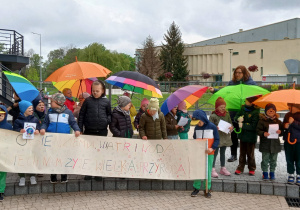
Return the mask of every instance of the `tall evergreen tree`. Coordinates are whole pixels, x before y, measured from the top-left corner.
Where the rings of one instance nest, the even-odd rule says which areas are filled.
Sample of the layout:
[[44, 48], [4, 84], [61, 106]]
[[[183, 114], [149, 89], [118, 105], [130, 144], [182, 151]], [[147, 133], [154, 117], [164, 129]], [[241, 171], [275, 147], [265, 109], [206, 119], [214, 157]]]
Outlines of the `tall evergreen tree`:
[[170, 26], [168, 32], [167, 30], [167, 34], [164, 35], [164, 39], [166, 43], [167, 44], [162, 44], [162, 48], [160, 52], [160, 59], [162, 63], [162, 68], [164, 72], [163, 73], [171, 72], [173, 75], [172, 80], [175, 81], [185, 81], [187, 76], [188, 76], [189, 72], [187, 69], [187, 59], [184, 55], [183, 57], [184, 48], [184, 44], [181, 37], [181, 33], [178, 26], [177, 26], [174, 21]]
[[138, 64], [138, 66], [139, 72], [153, 79], [156, 79], [159, 75], [161, 68], [161, 63], [159, 59], [159, 56], [155, 48], [155, 44], [154, 41], [150, 35], [146, 38], [146, 39], [143, 44], [143, 48], [140, 52], [140, 60]]

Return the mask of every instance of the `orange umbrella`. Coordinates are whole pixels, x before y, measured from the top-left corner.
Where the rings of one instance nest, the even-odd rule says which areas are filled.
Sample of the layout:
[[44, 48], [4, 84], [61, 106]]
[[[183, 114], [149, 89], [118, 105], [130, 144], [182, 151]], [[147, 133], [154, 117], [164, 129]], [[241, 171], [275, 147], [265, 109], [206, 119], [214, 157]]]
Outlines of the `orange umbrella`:
[[287, 110], [289, 109], [287, 105], [288, 103], [299, 104], [300, 104], [300, 90], [296, 90], [295, 87], [295, 83], [293, 86], [293, 89], [289, 89], [283, 90], [274, 91], [261, 97], [252, 103], [262, 108], [266, 108], [264, 107], [269, 103], [273, 103], [276, 107], [277, 111], [283, 110]]
[[78, 62], [76, 56], [76, 62], [69, 64], [58, 69], [49, 76], [45, 81], [60, 82], [62, 81], [84, 79], [96, 77], [105, 77], [112, 72], [108, 69], [99, 64], [91, 62]]

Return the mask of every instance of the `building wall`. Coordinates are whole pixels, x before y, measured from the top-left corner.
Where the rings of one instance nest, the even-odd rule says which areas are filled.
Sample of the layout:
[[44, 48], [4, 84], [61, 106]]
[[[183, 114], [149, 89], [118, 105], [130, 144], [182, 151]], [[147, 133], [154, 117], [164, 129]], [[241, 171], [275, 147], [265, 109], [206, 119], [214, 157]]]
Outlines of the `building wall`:
[[[285, 60], [290, 59], [295, 59], [300, 60], [300, 39], [283, 39], [283, 40], [240, 43], [236, 43], [217, 45], [206, 46], [186, 47], [184, 53], [187, 57], [188, 63], [188, 70], [190, 71], [190, 75], [193, 75], [192, 79], [200, 79], [202, 73], [216, 74], [223, 75], [223, 81], [229, 81], [232, 76], [232, 69], [239, 65], [245, 65], [247, 68], [254, 64], [258, 66], [259, 71], [254, 73], [253, 76], [254, 80], [261, 81], [261, 75], [275, 74], [282, 75], [290, 74], [284, 63]], [[230, 67], [230, 51], [227, 49], [233, 49], [231, 53], [238, 53], [238, 55], [231, 55], [231, 70]], [[250, 50], [255, 50], [255, 53], [249, 53]]]

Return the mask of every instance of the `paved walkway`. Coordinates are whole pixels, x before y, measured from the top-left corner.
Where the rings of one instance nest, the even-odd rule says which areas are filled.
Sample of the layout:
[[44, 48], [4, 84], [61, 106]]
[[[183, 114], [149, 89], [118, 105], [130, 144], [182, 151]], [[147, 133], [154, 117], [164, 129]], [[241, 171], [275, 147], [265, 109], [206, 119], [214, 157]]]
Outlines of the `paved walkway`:
[[245, 209], [249, 210], [253, 209], [257, 210], [276, 209], [290, 209], [285, 201], [284, 197], [276, 196], [261, 195], [213, 192], [211, 199], [204, 198], [202, 193], [197, 197], [190, 197], [190, 191], [98, 191], [96, 192], [81, 192], [73, 193], [51, 194], [42, 194], [18, 196], [13, 196], [5, 197], [4, 202], [0, 203], [0, 209], [6, 209], [13, 210], [18, 209], [22, 210], [29, 209], [36, 209], [40, 210], [47, 209], [76, 209], [80, 210], [87, 209], [107, 209], [111, 210], [118, 209], [149, 209], [153, 210], [158, 209], [176, 209], [180, 210], [203, 209], [215, 209], [213, 210], [224, 209], [228, 210], [233, 209]]

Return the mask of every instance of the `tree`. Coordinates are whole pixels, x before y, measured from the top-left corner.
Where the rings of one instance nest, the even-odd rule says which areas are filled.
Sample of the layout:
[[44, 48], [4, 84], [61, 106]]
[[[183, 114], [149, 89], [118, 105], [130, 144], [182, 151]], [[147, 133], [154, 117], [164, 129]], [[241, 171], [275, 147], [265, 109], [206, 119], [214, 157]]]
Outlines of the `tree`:
[[155, 48], [155, 44], [151, 36], [149, 35], [146, 39], [143, 44], [143, 48], [140, 52], [140, 60], [138, 64], [138, 66], [139, 72], [153, 79], [155, 79], [158, 77], [161, 70], [161, 63], [156, 49]]
[[[24, 75], [28, 80], [33, 81], [39, 81], [40, 78], [38, 73], [39, 69], [38, 71], [35, 67], [30, 66], [32, 67], [27, 68], [25, 72], [25, 75]], [[33, 82], [33, 85], [37, 87], [38, 87], [39, 82], [38, 84], [38, 82]]]
[[[162, 43], [162, 48], [160, 52], [160, 59], [162, 63], [162, 65], [163, 73], [171, 72], [173, 75], [172, 80], [175, 81], [184, 81], [186, 80], [189, 73], [187, 69], [187, 59], [184, 55], [183, 57], [184, 48], [184, 44], [181, 37], [181, 33], [178, 26], [177, 26], [174, 21], [170, 26], [168, 32], [167, 30], [167, 34], [164, 35], [164, 40], [166, 41], [166, 45]], [[163, 75], [161, 76], [164, 77]]]

